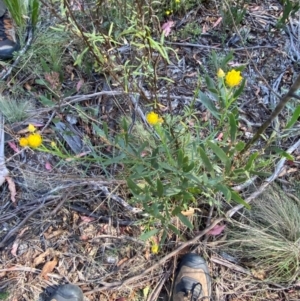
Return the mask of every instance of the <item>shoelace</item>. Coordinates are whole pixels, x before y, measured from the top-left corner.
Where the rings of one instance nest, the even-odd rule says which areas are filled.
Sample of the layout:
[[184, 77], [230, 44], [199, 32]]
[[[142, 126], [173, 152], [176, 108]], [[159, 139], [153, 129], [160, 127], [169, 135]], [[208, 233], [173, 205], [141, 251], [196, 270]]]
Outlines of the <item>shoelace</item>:
[[200, 296], [202, 291], [202, 285], [199, 283], [195, 283], [190, 291], [186, 291], [184, 297], [184, 301], [198, 301], [200, 300]]
[[191, 294], [191, 299], [189, 300], [193, 301], [197, 301], [200, 300], [200, 296], [202, 292], [202, 286], [199, 282], [193, 285], [195, 286], [192, 287]]
[[191, 290], [187, 294], [184, 299], [184, 301], [207, 301], [211, 300], [210, 297], [205, 296], [201, 297], [202, 289], [202, 285], [198, 282], [199, 283], [195, 283]]

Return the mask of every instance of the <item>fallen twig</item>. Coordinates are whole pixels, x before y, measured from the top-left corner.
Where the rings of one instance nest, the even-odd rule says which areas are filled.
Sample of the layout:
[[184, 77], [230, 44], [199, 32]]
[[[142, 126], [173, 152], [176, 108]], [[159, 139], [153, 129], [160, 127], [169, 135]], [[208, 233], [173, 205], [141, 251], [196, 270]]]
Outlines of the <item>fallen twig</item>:
[[41, 199], [43, 200], [38, 200], [35, 202], [40, 203], [42, 202], [42, 204], [37, 207], [37, 208], [33, 210], [16, 226], [7, 233], [0, 243], [0, 249], [6, 246], [6, 243], [11, 237], [13, 235], [26, 223], [28, 219], [45, 206], [45, 201], [48, 200], [53, 200], [49, 202], [48, 201], [47, 205], [51, 204], [57, 200], [57, 199], [61, 197], [58, 196], [50, 196], [46, 198]]
[[170, 271], [167, 271], [161, 278], [157, 283], [156, 285], [149, 296], [148, 295], [147, 301], [154, 301], [158, 300], [159, 295], [164, 284], [167, 280], [170, 277], [171, 273]]
[[228, 51], [241, 51], [258, 49], [267, 48], [276, 48], [276, 46], [268, 45], [260, 45], [248, 47], [232, 48], [227, 48], [214, 46], [198, 44], [189, 43], [171, 42], [166, 42], [166, 44], [180, 46], [187, 47], [191, 47], [209, 49], [216, 49]]
[[227, 267], [235, 271], [249, 275], [251, 275], [251, 272], [249, 270], [242, 268], [244, 267], [239, 266], [221, 258], [214, 256], [213, 256], [209, 259], [213, 262]]
[[115, 195], [109, 192], [108, 188], [104, 186], [100, 186], [99, 188], [106, 196], [106, 197], [115, 201], [121, 205], [126, 209], [131, 212], [136, 214], [140, 214], [144, 211], [142, 209], [136, 208], [129, 205], [128, 203], [118, 196]]
[[9, 174], [9, 172], [7, 168], [6, 167], [5, 163], [4, 144], [4, 118], [1, 112], [0, 113], [0, 186], [4, 183], [5, 179]]

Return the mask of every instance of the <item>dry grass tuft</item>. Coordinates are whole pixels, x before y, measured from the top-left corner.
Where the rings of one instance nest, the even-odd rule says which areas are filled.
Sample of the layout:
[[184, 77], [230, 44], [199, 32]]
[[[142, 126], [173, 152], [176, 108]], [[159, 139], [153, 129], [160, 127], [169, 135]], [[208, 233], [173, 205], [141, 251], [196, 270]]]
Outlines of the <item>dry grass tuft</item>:
[[273, 186], [266, 191], [253, 205], [252, 210], [246, 213], [243, 222], [235, 222], [233, 227], [228, 234], [228, 240], [226, 244], [230, 253], [239, 258], [243, 262], [251, 262], [251, 267], [264, 273], [263, 277], [278, 283], [290, 283], [296, 280], [300, 274], [299, 264], [300, 260], [300, 203], [299, 196], [288, 196], [279, 186]]

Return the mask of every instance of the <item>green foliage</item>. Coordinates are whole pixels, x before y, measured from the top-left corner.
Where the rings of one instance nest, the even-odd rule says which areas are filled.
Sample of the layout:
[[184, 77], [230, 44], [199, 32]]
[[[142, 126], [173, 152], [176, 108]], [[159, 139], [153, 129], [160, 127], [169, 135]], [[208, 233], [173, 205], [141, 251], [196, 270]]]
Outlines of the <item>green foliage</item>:
[[300, 9], [300, 5], [299, 1], [295, 0], [296, 1], [286, 0], [282, 0], [283, 9], [283, 13], [281, 17], [278, 21], [276, 25], [279, 28], [283, 27], [286, 23], [288, 19], [290, 16], [294, 16]]
[[[67, 5], [63, 13], [69, 15], [67, 22], [63, 25], [55, 27], [57, 31], [64, 31], [67, 27], [76, 37], [80, 37], [85, 46], [80, 53], [75, 56], [75, 65], [82, 67], [87, 64], [92, 63], [92, 68], [98, 72], [103, 72], [108, 75], [116, 82], [122, 86], [125, 91], [137, 89], [136, 78], [142, 75], [145, 83], [154, 89], [153, 85], [159, 80], [155, 71], [155, 67], [158, 57], [162, 59], [165, 64], [169, 63], [169, 53], [174, 50], [164, 44], [164, 35], [159, 34], [160, 24], [159, 16], [161, 9], [161, 3], [154, 1], [149, 6], [147, 1], [142, 0], [134, 1], [123, 1], [115, 0], [113, 1], [104, 1], [90, 6], [88, 12], [77, 15]], [[126, 52], [130, 51], [131, 55], [126, 57], [125, 62], [122, 51]], [[100, 10], [103, 21], [100, 25], [98, 21]], [[84, 27], [80, 24], [93, 24], [93, 26], [86, 26]], [[89, 18], [89, 22], [85, 21]]]
[[220, 12], [222, 16], [222, 21], [225, 26], [230, 29], [232, 29], [233, 25], [237, 26], [241, 23], [246, 13], [246, 9], [244, 7], [247, 1], [243, 0], [238, 0], [233, 3], [228, 1], [229, 2], [224, 2], [226, 3], [225, 7], [221, 7]]
[[[113, 138], [98, 130], [99, 135], [108, 141], [124, 154], [119, 158], [124, 170], [127, 183], [132, 195], [131, 202], [136, 206], [141, 206], [143, 210], [149, 217], [146, 223], [150, 232], [146, 232], [143, 237], [148, 237], [157, 233], [157, 224], [162, 232], [167, 233], [171, 231], [179, 235], [180, 231], [172, 224], [175, 216], [188, 228], [192, 230], [193, 224], [182, 212], [191, 207], [197, 207], [199, 199], [208, 204], [218, 204], [217, 200], [222, 195], [225, 202], [242, 204], [249, 208], [239, 194], [231, 189], [232, 183], [240, 183], [246, 181], [251, 175], [256, 173], [265, 167], [266, 161], [259, 158], [258, 153], [251, 154], [248, 158], [238, 159], [238, 155], [245, 145], [242, 141], [239, 141], [237, 99], [243, 90], [244, 80], [239, 86], [231, 88], [227, 87], [224, 78], [211, 78], [207, 76], [205, 82], [210, 93], [209, 97], [201, 91], [196, 95], [214, 118], [214, 124], [210, 124], [211, 132], [204, 138], [202, 134], [203, 130], [208, 127], [209, 123], [204, 123], [195, 116], [193, 105], [187, 108], [182, 116], [163, 115], [163, 124], [157, 123], [154, 127], [154, 132], [149, 132], [144, 129], [142, 124], [136, 122], [133, 132], [128, 133], [128, 119], [121, 122], [122, 132]], [[231, 58], [225, 57], [221, 64], [228, 62]], [[218, 138], [221, 133], [223, 138]]]
[[182, 29], [180, 29], [177, 35], [180, 39], [184, 39], [184, 40], [188, 39], [192, 42], [194, 41], [201, 35], [202, 31], [200, 25], [199, 26], [198, 22], [192, 21], [184, 26]]
[[34, 26], [37, 24], [39, 13], [40, 4], [39, 0], [30, 0], [26, 1], [22, 0], [3, 0], [8, 9], [17, 25], [21, 27], [25, 27], [27, 22], [26, 18], [23, 16], [27, 16], [32, 19], [31, 20], [32, 25]]

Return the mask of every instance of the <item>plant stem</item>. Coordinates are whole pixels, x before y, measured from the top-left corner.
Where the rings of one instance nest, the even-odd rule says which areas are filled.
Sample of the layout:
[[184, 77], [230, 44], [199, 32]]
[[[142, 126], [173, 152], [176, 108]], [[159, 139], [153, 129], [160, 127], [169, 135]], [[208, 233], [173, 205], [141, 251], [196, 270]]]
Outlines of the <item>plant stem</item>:
[[259, 139], [261, 134], [266, 130], [271, 123], [279, 114], [290, 99], [294, 97], [295, 93], [300, 87], [300, 75], [299, 75], [294, 83], [291, 87], [287, 94], [284, 95], [280, 100], [280, 101], [270, 116], [261, 126], [257, 131], [253, 138], [247, 143], [245, 147], [240, 153], [240, 155], [244, 154], [250, 147], [252, 145]]

